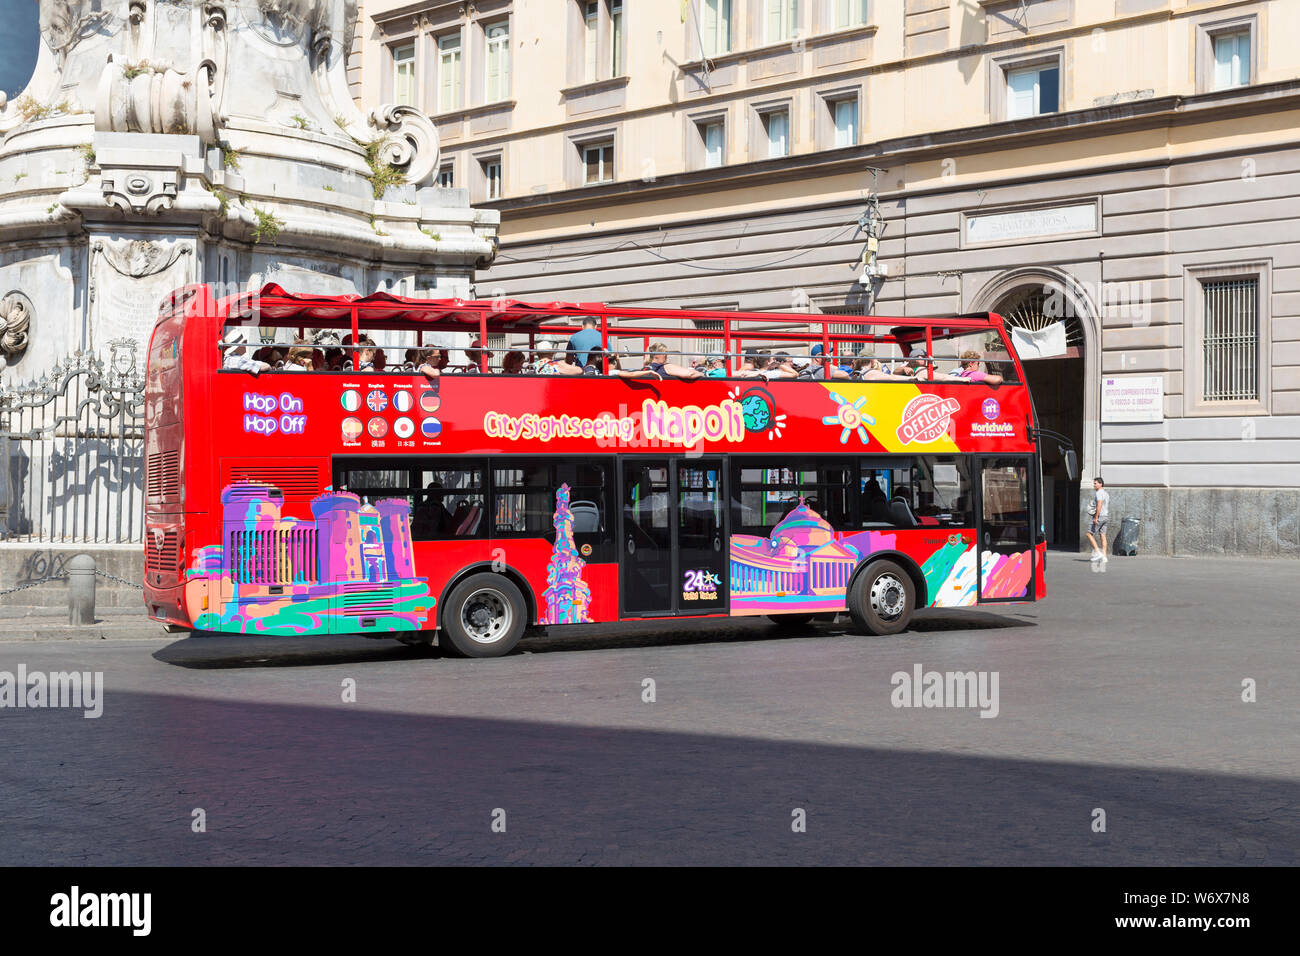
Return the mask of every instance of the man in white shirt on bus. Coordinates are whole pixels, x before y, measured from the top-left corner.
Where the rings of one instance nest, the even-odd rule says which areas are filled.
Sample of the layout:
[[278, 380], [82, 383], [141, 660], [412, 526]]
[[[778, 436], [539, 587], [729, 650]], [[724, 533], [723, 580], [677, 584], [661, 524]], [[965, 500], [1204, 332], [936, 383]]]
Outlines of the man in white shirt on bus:
[[269, 364], [253, 358], [247, 355], [247, 347], [248, 337], [245, 329], [241, 327], [234, 327], [227, 331], [222, 342], [230, 347], [225, 348], [222, 365], [222, 369], [246, 371], [256, 375], [271, 368]]
[[1109, 561], [1106, 553], [1109, 504], [1109, 494], [1104, 487], [1104, 480], [1098, 476], [1094, 480], [1094, 500], [1088, 509], [1092, 519], [1090, 529], [1086, 535], [1093, 549], [1091, 561], [1105, 563]]

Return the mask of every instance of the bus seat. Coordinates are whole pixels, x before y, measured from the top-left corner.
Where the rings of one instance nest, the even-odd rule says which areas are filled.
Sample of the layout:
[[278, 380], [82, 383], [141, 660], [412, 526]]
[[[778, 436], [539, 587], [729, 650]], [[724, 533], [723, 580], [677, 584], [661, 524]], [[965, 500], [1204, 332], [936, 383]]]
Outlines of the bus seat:
[[[455, 533], [457, 537], [475, 535], [482, 516], [482, 508], [476, 503], [466, 509], [465, 513], [457, 525]], [[461, 509], [457, 509], [457, 515], [461, 516]]]
[[600, 524], [599, 509], [594, 502], [584, 500], [571, 502], [570, 509], [573, 515], [573, 532], [578, 533], [591, 533], [600, 531]]
[[896, 527], [916, 528], [918, 523], [908, 504], [902, 498], [895, 498], [889, 502], [889, 519]]

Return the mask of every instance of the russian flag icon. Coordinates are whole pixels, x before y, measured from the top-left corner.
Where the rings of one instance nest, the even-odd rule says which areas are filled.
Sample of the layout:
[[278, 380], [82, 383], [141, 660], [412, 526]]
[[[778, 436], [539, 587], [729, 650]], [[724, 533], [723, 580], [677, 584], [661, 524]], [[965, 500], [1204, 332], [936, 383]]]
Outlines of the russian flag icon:
[[421, 430], [424, 437], [430, 439], [439, 437], [442, 429], [441, 422], [435, 418], [424, 418], [421, 422]]

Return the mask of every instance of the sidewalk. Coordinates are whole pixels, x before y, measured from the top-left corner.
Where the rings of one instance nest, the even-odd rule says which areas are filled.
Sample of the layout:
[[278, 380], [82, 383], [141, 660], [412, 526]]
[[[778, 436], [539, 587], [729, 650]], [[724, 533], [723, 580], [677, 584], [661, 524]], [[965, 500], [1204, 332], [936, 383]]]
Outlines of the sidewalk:
[[95, 624], [85, 626], [69, 625], [69, 613], [66, 607], [44, 606], [0, 605], [0, 643], [30, 641], [82, 641], [105, 640], [175, 639], [174, 635], [169, 634], [156, 622], [149, 620], [143, 608], [97, 607]]

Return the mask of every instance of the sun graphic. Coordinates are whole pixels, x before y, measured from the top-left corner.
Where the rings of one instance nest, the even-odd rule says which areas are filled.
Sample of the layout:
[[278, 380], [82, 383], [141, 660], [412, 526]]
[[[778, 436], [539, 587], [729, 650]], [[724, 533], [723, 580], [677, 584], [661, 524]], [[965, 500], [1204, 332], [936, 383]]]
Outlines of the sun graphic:
[[862, 409], [866, 402], [866, 396], [861, 396], [851, 403], [840, 395], [832, 391], [829, 397], [838, 404], [836, 415], [822, 417], [823, 424], [841, 427], [840, 443], [847, 443], [850, 434], [855, 430], [863, 444], [869, 444], [869, 434], [865, 425], [876, 425], [876, 419], [863, 413]]

